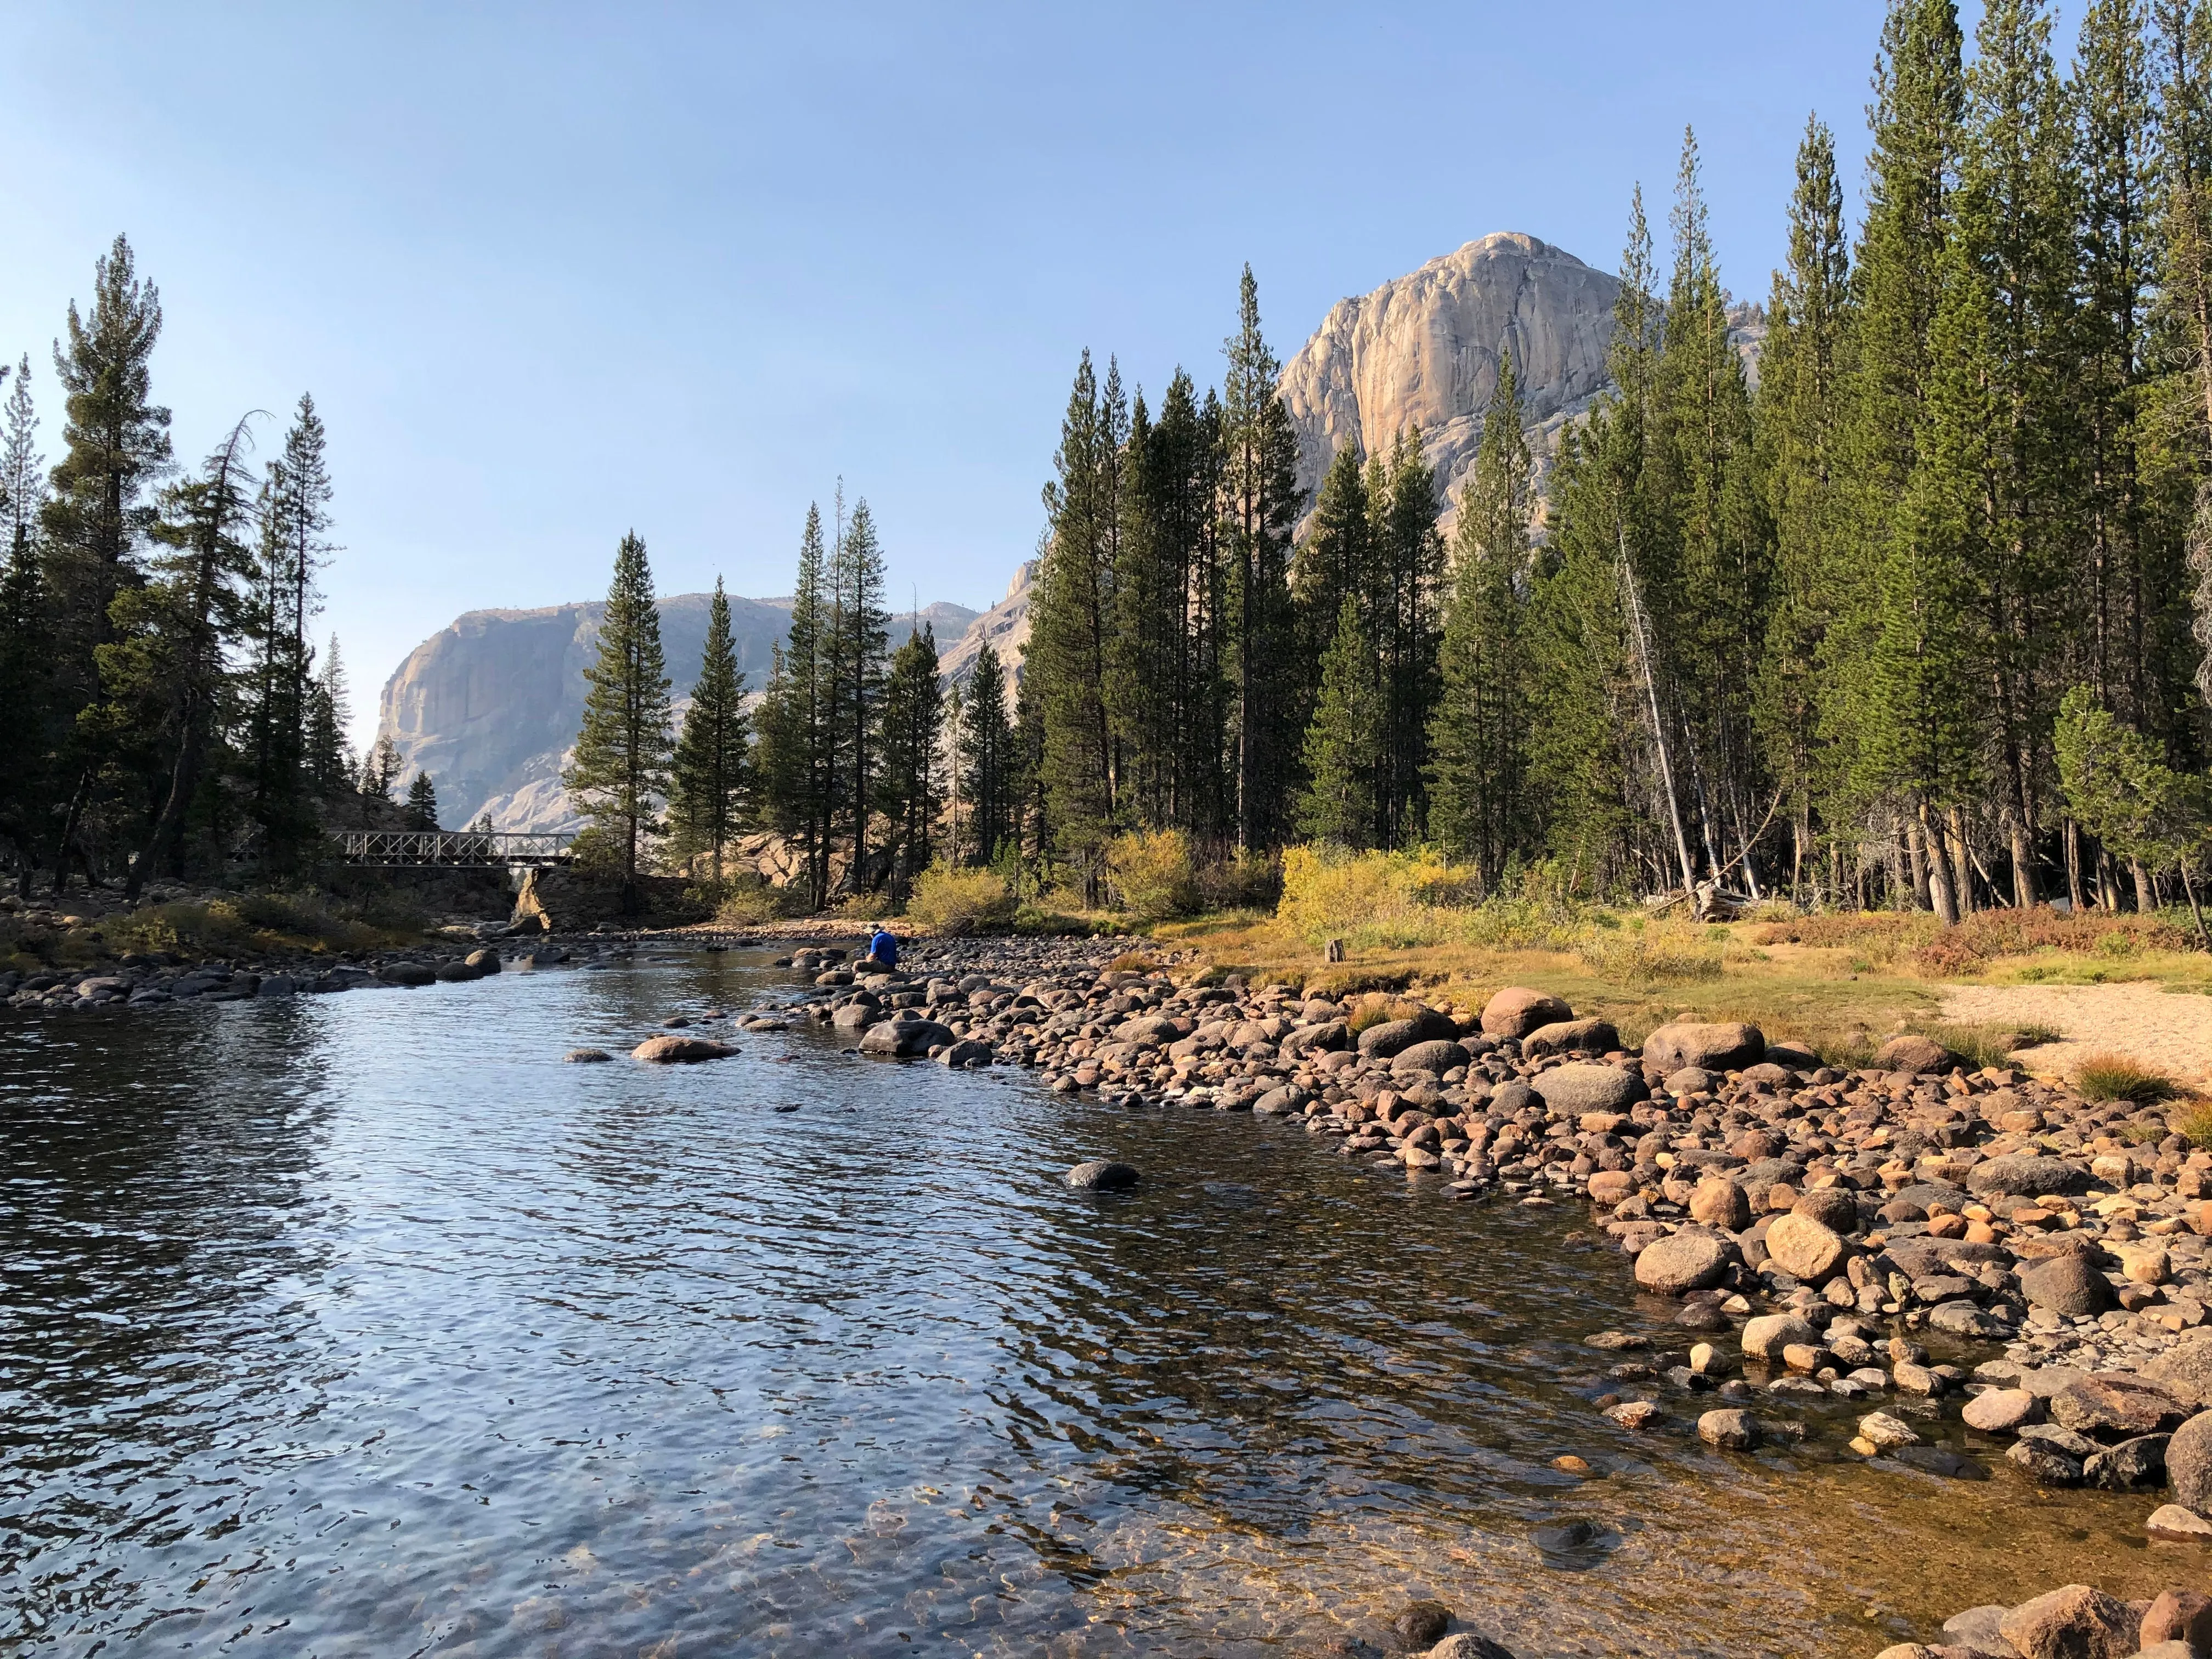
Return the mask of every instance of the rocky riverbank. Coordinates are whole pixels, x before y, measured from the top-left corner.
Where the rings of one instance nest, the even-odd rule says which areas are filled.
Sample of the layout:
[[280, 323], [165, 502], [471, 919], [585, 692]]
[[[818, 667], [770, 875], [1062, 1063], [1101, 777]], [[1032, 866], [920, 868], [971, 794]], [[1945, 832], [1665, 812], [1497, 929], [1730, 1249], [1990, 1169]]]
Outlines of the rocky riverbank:
[[[2142, 1490], [2150, 1540], [2212, 1543], [2212, 1152], [2197, 1150], [2154, 1109], [2087, 1101], [2069, 1089], [2003, 1069], [1970, 1070], [1925, 1038], [1899, 1039], [1874, 1067], [1845, 1072], [1741, 1024], [1674, 1024], [1629, 1050], [1612, 1028], [1533, 989], [1501, 991], [1480, 1009], [1309, 999], [1284, 987], [1189, 983], [1129, 957], [1139, 940], [917, 943], [897, 973], [856, 972], [835, 949], [796, 951], [789, 963], [810, 982], [788, 1007], [752, 1016], [757, 1025], [799, 1013], [849, 1037], [858, 1054], [1034, 1067], [1054, 1090], [1133, 1106], [1243, 1111], [1300, 1121], [1320, 1148], [1401, 1168], [1449, 1199], [1584, 1205], [1644, 1291], [1674, 1301], [1687, 1353], [1659, 1353], [1648, 1336], [1594, 1332], [1590, 1345], [1610, 1363], [1595, 1406], [1624, 1427], [1695, 1434], [1723, 1451], [1804, 1435], [1795, 1413], [1849, 1401], [1851, 1452], [1879, 1465], [1973, 1480], [2001, 1455], [2039, 1486]], [[2015, 1609], [1979, 1607], [1954, 1620], [1935, 1646], [1893, 1649], [1888, 1657], [2159, 1654], [2168, 1626], [2204, 1644], [2212, 1627], [2073, 1586]]]

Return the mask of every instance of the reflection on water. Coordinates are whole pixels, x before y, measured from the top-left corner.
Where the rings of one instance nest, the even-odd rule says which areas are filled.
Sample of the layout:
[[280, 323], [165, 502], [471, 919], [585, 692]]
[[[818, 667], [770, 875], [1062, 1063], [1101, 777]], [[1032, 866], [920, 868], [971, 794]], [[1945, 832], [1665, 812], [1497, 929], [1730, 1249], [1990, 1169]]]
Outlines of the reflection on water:
[[[2089, 1577], [2124, 1595], [2202, 1572], [2196, 1553], [2142, 1546], [2143, 1498], [2039, 1497], [2004, 1468], [1978, 1486], [1863, 1468], [1839, 1451], [1850, 1419], [1815, 1403], [1807, 1445], [1747, 1459], [1706, 1453], [1682, 1432], [1631, 1437], [1592, 1410], [1603, 1360], [1578, 1339], [1607, 1325], [1674, 1334], [1613, 1257], [1567, 1243], [1575, 1214], [1447, 1204], [1435, 1188], [1326, 1154], [1289, 1123], [1070, 1103], [1015, 1077], [856, 1061], [811, 1033], [742, 1036], [740, 1059], [693, 1069], [560, 1066], [572, 1045], [629, 1046], [670, 1011], [747, 1006], [777, 983], [759, 957], [735, 954], [428, 988], [0, 1027], [0, 1652], [77, 1654], [206, 1649], [264, 1655], [1302, 1654], [1419, 1594], [1441, 1598], [1523, 1656], [1866, 1654], [1960, 1607]], [[1075, 1194], [1057, 1179], [1069, 1164], [1109, 1152], [1146, 1170], [1133, 1194]], [[1568, 1451], [1601, 1469], [1580, 1481], [1549, 1466]]]

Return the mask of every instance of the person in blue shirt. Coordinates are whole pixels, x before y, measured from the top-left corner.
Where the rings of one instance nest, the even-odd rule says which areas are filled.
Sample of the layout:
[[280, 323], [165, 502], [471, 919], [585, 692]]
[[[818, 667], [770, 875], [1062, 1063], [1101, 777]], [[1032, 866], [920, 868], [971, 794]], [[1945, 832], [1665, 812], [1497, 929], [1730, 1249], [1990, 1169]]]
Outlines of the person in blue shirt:
[[896, 969], [898, 958], [898, 941], [883, 925], [878, 924], [870, 942], [868, 953], [880, 968], [886, 969]]

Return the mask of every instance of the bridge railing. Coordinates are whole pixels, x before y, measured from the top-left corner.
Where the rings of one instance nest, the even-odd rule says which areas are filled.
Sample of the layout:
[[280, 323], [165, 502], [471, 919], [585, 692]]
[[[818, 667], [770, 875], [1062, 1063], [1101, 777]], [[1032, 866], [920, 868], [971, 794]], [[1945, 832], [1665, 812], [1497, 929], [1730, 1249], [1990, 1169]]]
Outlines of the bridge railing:
[[340, 856], [347, 862], [367, 866], [441, 867], [501, 867], [518, 865], [561, 864], [569, 861], [575, 836], [573, 832], [453, 831], [417, 831], [368, 830], [337, 832]]

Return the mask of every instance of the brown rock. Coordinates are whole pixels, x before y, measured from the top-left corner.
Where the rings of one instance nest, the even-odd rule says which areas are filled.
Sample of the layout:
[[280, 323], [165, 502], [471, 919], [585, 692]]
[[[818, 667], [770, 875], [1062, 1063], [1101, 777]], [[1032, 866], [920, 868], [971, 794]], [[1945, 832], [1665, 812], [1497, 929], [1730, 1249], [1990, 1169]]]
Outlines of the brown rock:
[[2106, 1279], [2083, 1255], [2070, 1253], [2050, 1258], [2020, 1273], [2021, 1290], [2030, 1302], [2057, 1313], [2069, 1316], [2100, 1314], [2115, 1306], [2114, 1292]]
[[1838, 1187], [1808, 1191], [1794, 1200], [1789, 1209], [1793, 1212], [1807, 1216], [1840, 1236], [1854, 1232], [1858, 1225], [1858, 1206], [1851, 1194]]
[[1638, 1189], [1634, 1176], [1627, 1170], [1595, 1172], [1589, 1178], [1589, 1194], [1593, 1203], [1609, 1208], [1622, 1202]]
[[1751, 1206], [1743, 1188], [1723, 1176], [1708, 1176], [1699, 1182], [1690, 1200], [1689, 1212], [1695, 1221], [1731, 1232], [1741, 1231], [1751, 1224]]
[[1607, 1021], [1595, 1018], [1553, 1022], [1534, 1029], [1521, 1040], [1524, 1057], [1532, 1059], [1578, 1050], [1603, 1054], [1619, 1049], [1621, 1044], [1615, 1027]]
[[1572, 1010], [1560, 999], [1530, 988], [1516, 987], [1499, 991], [1486, 1002], [1481, 1015], [1482, 1030], [1491, 1036], [1519, 1039], [1547, 1025], [1572, 1020]]
[[1893, 1038], [1878, 1051], [1875, 1058], [1875, 1066], [1886, 1071], [1921, 1074], [1947, 1073], [1961, 1063], [1958, 1056], [1938, 1042], [1918, 1034], [1909, 1034]]
[[1849, 1256], [1849, 1247], [1835, 1231], [1798, 1210], [1775, 1219], [1764, 1241], [1770, 1258], [1782, 1272], [1808, 1285], [1820, 1285], [1839, 1271]]
[[2008, 1434], [2037, 1419], [2040, 1407], [2035, 1395], [2025, 1389], [1992, 1389], [1967, 1401], [1961, 1415], [1967, 1426], [1989, 1434]]
[[2051, 1416], [2062, 1426], [2088, 1435], [2105, 1434], [2124, 1437], [2160, 1433], [2178, 1426], [2188, 1413], [2185, 1406], [2166, 1389], [2125, 1373], [2097, 1373], [2075, 1382], [2054, 1394], [2050, 1401]]
[[631, 1051], [632, 1059], [648, 1063], [691, 1063], [733, 1056], [739, 1052], [735, 1047], [708, 1039], [677, 1035], [665, 1035], [648, 1039]]
[[2138, 1643], [2145, 1650], [2159, 1643], [2177, 1640], [2186, 1642], [2201, 1650], [2212, 1650], [2212, 1596], [2185, 1588], [2166, 1588], [2154, 1600], [2139, 1628]]
[[2139, 1620], [2125, 1603], [2088, 1585], [2075, 1584], [2055, 1590], [2013, 1608], [1999, 1621], [2000, 1632], [2023, 1659], [2128, 1659], [2138, 1650], [2136, 1638]]
[[2141, 1367], [2141, 1376], [2166, 1388], [2185, 1403], [2200, 1408], [2212, 1407], [2212, 1328], [2186, 1337]]

